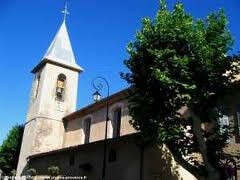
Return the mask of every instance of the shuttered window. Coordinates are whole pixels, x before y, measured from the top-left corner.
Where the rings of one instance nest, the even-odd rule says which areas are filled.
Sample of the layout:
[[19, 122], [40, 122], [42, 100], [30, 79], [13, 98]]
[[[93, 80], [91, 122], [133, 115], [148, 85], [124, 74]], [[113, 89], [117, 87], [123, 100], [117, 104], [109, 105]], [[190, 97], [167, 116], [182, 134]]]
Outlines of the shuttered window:
[[89, 143], [90, 136], [91, 122], [91, 118], [88, 118], [84, 120], [84, 132], [85, 138], [84, 143]]
[[119, 108], [114, 111], [113, 128], [113, 137], [118, 137], [120, 136], [121, 124], [121, 108]]

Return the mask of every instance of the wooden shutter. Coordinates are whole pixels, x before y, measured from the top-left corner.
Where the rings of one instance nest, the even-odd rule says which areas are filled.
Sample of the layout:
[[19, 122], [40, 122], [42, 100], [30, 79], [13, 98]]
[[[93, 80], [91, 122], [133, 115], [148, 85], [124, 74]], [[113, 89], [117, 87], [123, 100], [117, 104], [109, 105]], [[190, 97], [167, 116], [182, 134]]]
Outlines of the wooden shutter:
[[84, 123], [84, 127], [85, 139], [85, 143], [89, 143], [90, 135], [91, 121], [91, 119], [89, 118], [85, 120]]
[[120, 108], [114, 111], [113, 128], [113, 137], [118, 137], [120, 136], [121, 124], [121, 110]]

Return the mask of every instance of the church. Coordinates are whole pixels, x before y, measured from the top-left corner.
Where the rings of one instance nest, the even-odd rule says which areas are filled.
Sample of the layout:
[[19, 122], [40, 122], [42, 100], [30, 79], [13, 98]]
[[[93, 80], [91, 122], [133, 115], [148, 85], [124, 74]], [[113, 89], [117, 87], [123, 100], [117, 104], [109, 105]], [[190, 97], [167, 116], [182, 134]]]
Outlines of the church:
[[[17, 176], [26, 175], [28, 169], [35, 168], [37, 176], [48, 176], [48, 167], [53, 166], [59, 167], [60, 171], [60, 176], [70, 176], [75, 177], [84, 176], [92, 180], [96, 180], [101, 179], [103, 173], [106, 180], [158, 180], [163, 179], [176, 180], [180, 179], [195, 180], [194, 176], [178, 164], [173, 158], [170, 152], [165, 147], [160, 151], [158, 147], [153, 146], [149, 147], [142, 146], [138, 133], [130, 124], [131, 117], [129, 114], [127, 97], [128, 93], [128, 89], [123, 90], [91, 104], [78, 110], [76, 108], [78, 85], [78, 78], [83, 72], [83, 68], [77, 64], [71, 44], [66, 23], [65, 17], [60, 27], [42, 60], [32, 69], [33, 76], [32, 91], [27, 116], [17, 171]], [[106, 118], [108, 119], [107, 124], [107, 132], [105, 132]], [[108, 117], [105, 116], [108, 109]], [[107, 141], [104, 140], [107, 134]]]

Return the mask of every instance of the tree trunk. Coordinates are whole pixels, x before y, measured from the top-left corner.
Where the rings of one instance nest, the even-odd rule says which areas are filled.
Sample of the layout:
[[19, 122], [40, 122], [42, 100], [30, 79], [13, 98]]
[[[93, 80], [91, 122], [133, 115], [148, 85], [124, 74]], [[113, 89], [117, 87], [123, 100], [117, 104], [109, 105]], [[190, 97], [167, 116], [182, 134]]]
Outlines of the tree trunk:
[[207, 173], [207, 175], [206, 180], [219, 180], [220, 178], [220, 174], [216, 168], [209, 162], [209, 159], [207, 153], [207, 148], [206, 144], [202, 131], [201, 125], [201, 121], [199, 117], [194, 114], [196, 113], [192, 112], [191, 111], [191, 116], [193, 119], [193, 131], [199, 145], [199, 149], [202, 156], [203, 160]]
[[182, 153], [181, 155], [178, 151], [175, 150], [175, 145], [170, 143], [166, 144], [169, 150], [173, 156], [175, 161], [185, 169], [190, 172], [194, 177], [195, 175], [195, 178], [200, 180], [201, 178], [202, 180], [203, 174], [201, 173], [201, 169], [198, 168], [194, 166], [187, 161], [182, 157]]

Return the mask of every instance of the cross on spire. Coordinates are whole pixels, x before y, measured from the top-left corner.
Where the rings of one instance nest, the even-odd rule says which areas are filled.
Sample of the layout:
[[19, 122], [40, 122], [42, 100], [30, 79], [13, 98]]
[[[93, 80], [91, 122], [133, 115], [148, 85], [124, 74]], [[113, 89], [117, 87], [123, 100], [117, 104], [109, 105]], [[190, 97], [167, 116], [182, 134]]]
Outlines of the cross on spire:
[[66, 0], [64, 10], [62, 12], [64, 15], [64, 22], [66, 20], [66, 16], [69, 15], [67, 4], [67, 2]]

